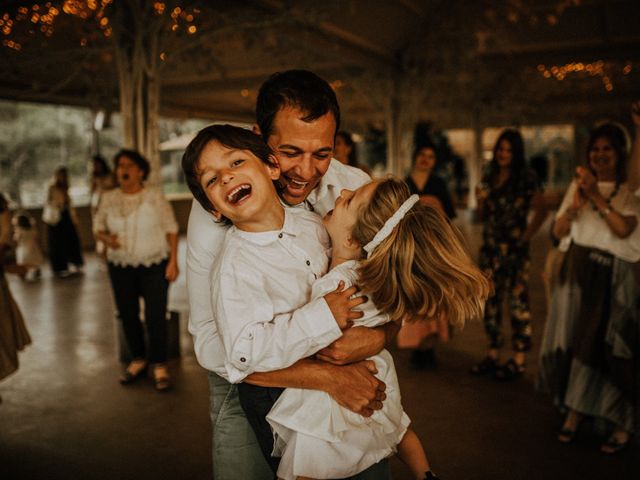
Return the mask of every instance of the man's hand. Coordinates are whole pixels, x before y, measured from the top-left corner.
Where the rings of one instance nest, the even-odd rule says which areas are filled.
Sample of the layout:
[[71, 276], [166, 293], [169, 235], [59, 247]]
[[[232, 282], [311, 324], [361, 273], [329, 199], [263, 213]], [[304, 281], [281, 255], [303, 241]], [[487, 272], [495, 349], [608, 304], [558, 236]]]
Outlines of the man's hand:
[[332, 380], [325, 391], [339, 404], [345, 408], [366, 417], [371, 416], [374, 411], [382, 408], [382, 403], [386, 398], [385, 390], [387, 386], [373, 375], [378, 372], [373, 361], [366, 360], [358, 363], [340, 367], [332, 367], [331, 375]]
[[342, 329], [348, 328], [352, 324], [352, 320], [363, 317], [363, 312], [359, 311], [352, 311], [352, 309], [366, 302], [367, 298], [362, 296], [351, 298], [357, 292], [357, 288], [353, 286], [343, 291], [344, 286], [344, 282], [341, 280], [336, 290], [325, 295], [324, 298], [338, 325]]
[[365, 359], [378, 353], [384, 348], [386, 340], [386, 328], [394, 328], [391, 322], [385, 326], [374, 328], [360, 327], [353, 327], [344, 331], [342, 336], [327, 347], [321, 350], [316, 354], [316, 358], [337, 365], [344, 365]]

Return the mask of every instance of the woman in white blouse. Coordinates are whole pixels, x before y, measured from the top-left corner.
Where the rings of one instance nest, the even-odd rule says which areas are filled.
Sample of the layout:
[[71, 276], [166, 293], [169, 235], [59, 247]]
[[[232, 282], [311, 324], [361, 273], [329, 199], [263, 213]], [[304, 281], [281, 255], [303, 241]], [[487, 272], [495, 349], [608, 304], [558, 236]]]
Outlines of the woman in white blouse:
[[[107, 263], [115, 299], [127, 344], [134, 358], [119, 379], [122, 384], [132, 383], [146, 373], [148, 364], [152, 364], [155, 387], [160, 391], [167, 390], [170, 386], [166, 364], [167, 356], [167, 343], [166, 316], [168, 285], [178, 277], [177, 252], [178, 228], [172, 208], [159, 189], [145, 188], [144, 184], [150, 169], [148, 161], [136, 151], [122, 150], [113, 158], [119, 187], [104, 193], [94, 219], [94, 235], [107, 246]], [[140, 318], [139, 297], [144, 299], [144, 309], [146, 332], [148, 336], [148, 353], [145, 344], [145, 333]]]
[[553, 394], [554, 403], [567, 414], [557, 439], [565, 444], [573, 441], [583, 417], [594, 417], [597, 427], [612, 432], [600, 449], [605, 453], [615, 453], [626, 446], [637, 424], [634, 419], [637, 408], [634, 398], [638, 386], [634, 368], [640, 349], [637, 333], [639, 314], [636, 302], [637, 283], [633, 275], [640, 259], [640, 199], [632, 194], [624, 180], [627, 156], [625, 135], [617, 125], [605, 124], [592, 131], [588, 145], [588, 163], [586, 167], [578, 167], [576, 178], [567, 191], [556, 217], [553, 234], [561, 240], [560, 249], [566, 253], [552, 296], [550, 309], [541, 349], [540, 386]]

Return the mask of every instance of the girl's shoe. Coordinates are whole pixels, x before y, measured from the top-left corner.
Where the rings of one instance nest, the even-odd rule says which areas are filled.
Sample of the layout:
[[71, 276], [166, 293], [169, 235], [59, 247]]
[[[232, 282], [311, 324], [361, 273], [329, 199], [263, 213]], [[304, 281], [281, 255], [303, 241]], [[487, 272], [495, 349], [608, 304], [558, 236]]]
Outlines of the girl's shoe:
[[517, 364], [514, 359], [509, 359], [504, 365], [500, 366], [495, 370], [494, 375], [494, 379], [501, 381], [512, 381], [517, 379], [521, 377], [525, 369], [525, 366]]
[[169, 390], [171, 387], [169, 375], [166, 365], [156, 365], [153, 370], [153, 375], [154, 385], [157, 391], [162, 392]]
[[498, 367], [498, 363], [497, 360], [491, 357], [487, 356], [481, 361], [470, 368], [469, 372], [474, 375], [479, 375], [494, 374], [494, 373]]

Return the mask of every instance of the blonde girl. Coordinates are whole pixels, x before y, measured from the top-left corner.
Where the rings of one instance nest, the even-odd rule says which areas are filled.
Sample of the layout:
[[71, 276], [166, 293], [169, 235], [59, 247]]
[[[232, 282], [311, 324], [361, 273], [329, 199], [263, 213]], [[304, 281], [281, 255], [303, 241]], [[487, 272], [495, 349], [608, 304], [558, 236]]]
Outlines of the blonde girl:
[[[335, 289], [340, 280], [349, 286], [356, 283], [369, 300], [362, 306], [364, 314], [354, 325], [373, 327], [391, 321], [418, 321], [443, 315], [453, 323], [461, 327], [467, 319], [480, 317], [489, 291], [488, 282], [472, 261], [463, 245], [459, 234], [439, 210], [418, 203], [418, 195], [411, 195], [406, 184], [398, 179], [390, 178], [368, 184], [355, 191], [343, 190], [334, 207], [323, 220], [332, 241], [331, 271], [313, 284], [312, 297], [317, 298]], [[282, 456], [277, 477], [287, 480], [298, 478], [343, 478], [352, 476], [396, 452], [409, 467], [416, 479], [435, 479], [419, 439], [409, 427], [410, 420], [402, 408], [397, 377], [391, 355], [385, 350], [372, 358], [378, 370], [378, 378], [387, 384], [387, 397], [382, 409], [366, 419], [342, 407], [323, 391], [289, 388], [284, 391], [267, 416], [274, 433], [274, 454]]]

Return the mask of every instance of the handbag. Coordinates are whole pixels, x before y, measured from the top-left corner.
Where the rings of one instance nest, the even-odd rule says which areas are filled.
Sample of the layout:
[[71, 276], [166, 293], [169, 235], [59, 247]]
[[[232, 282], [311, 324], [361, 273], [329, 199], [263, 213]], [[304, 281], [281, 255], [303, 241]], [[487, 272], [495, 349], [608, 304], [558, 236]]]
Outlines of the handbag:
[[50, 203], [46, 203], [43, 208], [42, 217], [43, 222], [51, 226], [57, 225], [61, 219], [61, 209], [58, 207]]

